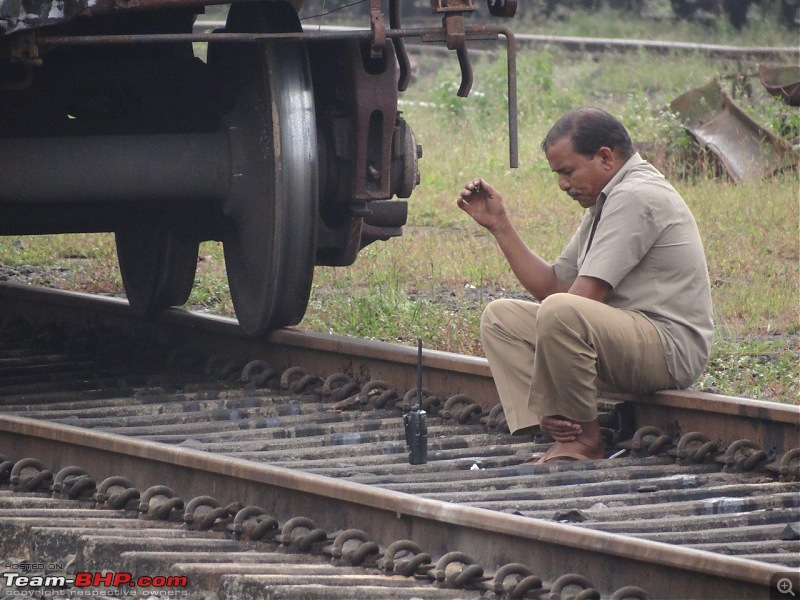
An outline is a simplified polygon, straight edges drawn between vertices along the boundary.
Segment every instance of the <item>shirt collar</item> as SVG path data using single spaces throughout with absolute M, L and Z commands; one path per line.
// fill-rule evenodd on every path
M 592 206 L 587 208 L 586 211 L 593 219 L 599 209 L 600 212 L 608 195 L 615 186 L 632 170 L 641 163 L 645 162 L 640 156 L 638 152 L 635 152 L 612 178 L 598 196 L 596 203 Z

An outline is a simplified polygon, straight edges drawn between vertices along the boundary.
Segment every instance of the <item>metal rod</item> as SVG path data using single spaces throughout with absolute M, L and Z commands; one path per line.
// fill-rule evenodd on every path
M 51 46 L 156 43 L 207 42 L 228 42 L 249 43 L 273 40 L 296 41 L 307 41 L 341 39 L 372 40 L 371 30 L 362 29 L 342 30 L 334 30 L 270 33 L 234 33 L 230 32 L 208 33 L 131 34 L 86 36 L 40 36 L 36 38 L 36 44 Z M 433 42 L 445 40 L 444 29 L 438 28 L 414 28 L 386 29 L 386 38 L 393 39 L 409 37 L 428 38 Z M 483 26 L 465 27 L 467 38 L 486 40 L 498 35 L 505 35 L 508 28 Z
M 518 110 L 517 83 L 516 54 L 517 55 L 516 39 L 514 35 L 510 30 L 506 30 L 503 34 L 506 39 L 508 102 L 509 158 L 509 163 L 511 168 L 519 168 L 519 161 L 518 122 L 517 120 Z
M 400 74 L 399 75 L 397 89 L 401 92 L 406 90 L 409 84 L 411 67 L 404 40 L 398 37 L 395 44 L 395 49 L 399 67 Z M 390 0 L 390 28 L 395 29 L 400 27 L 401 15 L 399 0 Z
M 473 76 L 472 67 L 470 62 L 466 45 L 457 48 L 456 50 L 462 75 L 462 79 L 461 84 L 457 93 L 458 97 L 467 97 L 472 87 L 473 81 Z

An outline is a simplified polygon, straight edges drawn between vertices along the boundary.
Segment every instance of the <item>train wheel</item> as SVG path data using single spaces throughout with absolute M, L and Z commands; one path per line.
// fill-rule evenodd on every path
M 118 259 L 124 287 L 131 308 L 139 315 L 151 315 L 164 308 L 185 304 L 192 290 L 196 270 L 199 247 L 198 242 L 173 230 L 163 230 L 153 226 L 138 226 L 118 231 L 115 235 Z
M 255 44 L 209 44 L 209 64 L 218 69 L 236 91 L 232 109 L 224 118 L 229 134 L 234 182 L 222 211 L 233 223 L 222 239 L 229 285 L 236 316 L 246 335 L 258 336 L 271 329 L 298 323 L 304 315 L 310 294 L 315 258 L 318 182 L 316 121 L 309 63 L 305 45 L 295 42 L 270 42 Z M 299 20 L 288 2 L 234 3 L 229 12 L 226 31 L 243 32 L 300 30 Z

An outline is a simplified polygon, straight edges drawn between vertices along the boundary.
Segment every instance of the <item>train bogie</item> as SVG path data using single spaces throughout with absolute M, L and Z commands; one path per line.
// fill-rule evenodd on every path
M 391 0 L 388 28 L 378 0 L 370 0 L 370 29 L 333 32 L 303 32 L 298 15 L 301 2 L 266 0 L 231 4 L 224 27 L 212 33 L 195 33 L 192 25 L 207 1 L 147 0 L 133 4 L 101 1 L 87 6 L 80 0 L 0 5 L 6 35 L 0 38 L 0 178 L 0 235 L 114 231 L 123 284 L 132 309 L 144 316 L 187 301 L 192 288 L 199 244 L 209 239 L 222 241 L 233 304 L 243 330 L 253 336 L 300 321 L 306 309 L 315 265 L 349 266 L 366 244 L 400 235 L 407 216 L 406 199 L 420 180 L 416 162 L 422 153 L 411 128 L 397 109 L 398 91 L 407 86 L 409 69 L 401 38 L 428 35 L 458 51 L 462 68 L 467 68 L 463 15 L 473 10 L 472 0 L 430 3 L 433 12 L 443 15 L 443 26 L 414 32 L 399 28 L 400 0 Z M 490 9 L 506 17 L 516 2 L 489 0 Z M 205 61 L 193 54 L 196 40 L 208 43 Z

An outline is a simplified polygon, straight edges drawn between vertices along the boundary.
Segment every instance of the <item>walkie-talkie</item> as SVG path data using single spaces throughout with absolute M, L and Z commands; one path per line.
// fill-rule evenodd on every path
M 404 426 L 407 445 L 409 449 L 409 464 L 415 465 L 427 463 L 427 416 L 426 411 L 422 410 L 422 340 L 418 338 L 417 390 L 417 404 L 412 408 L 410 412 L 404 415 Z

